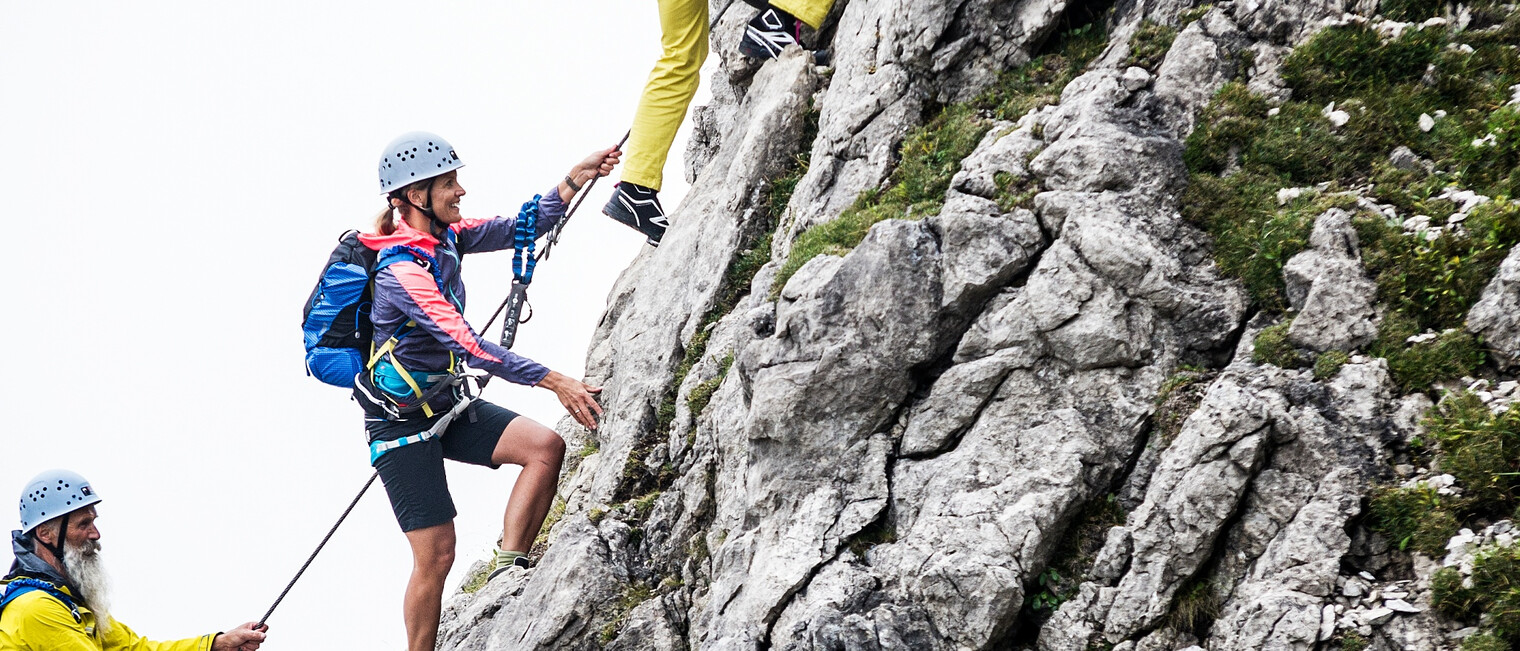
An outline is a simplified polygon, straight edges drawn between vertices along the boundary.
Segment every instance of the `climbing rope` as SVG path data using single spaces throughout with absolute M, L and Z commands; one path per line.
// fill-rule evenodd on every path
M 295 575 L 290 581 L 258 623 L 258 627 L 263 627 L 276 608 L 289 592 L 297 581 L 308 568 L 339 527 L 370 487 L 378 476 L 378 470 L 368 479 L 359 493 L 354 498 Z
M 590 193 L 590 191 L 601 177 L 595 175 L 580 192 L 575 201 L 558 224 L 547 233 L 546 240 L 543 250 L 539 252 L 537 258 L 541 260 L 547 259 L 553 246 L 558 243 L 561 232 L 581 204 Z M 631 130 L 623 136 L 614 149 L 620 151 L 631 135 Z
M 514 237 L 514 281 L 511 290 L 496 309 L 480 332 L 486 332 L 500 315 L 506 312 L 507 317 L 504 322 L 500 345 L 510 349 L 515 341 L 517 326 L 532 318 L 531 307 L 527 318 L 521 318 L 521 310 L 528 305 L 526 297 L 526 287 L 531 282 L 533 271 L 538 261 L 547 259 L 554 245 L 558 242 L 564 228 L 586 198 L 601 176 L 594 176 L 579 192 L 574 201 L 557 224 L 546 233 L 543 248 L 534 254 L 535 241 L 531 235 L 536 229 L 534 223 L 524 223 L 524 216 L 536 221 L 536 205 L 531 212 L 526 204 L 519 216 L 518 227 Z M 613 149 L 620 151 L 631 135 L 631 131 L 626 133 Z M 524 264 L 524 254 L 528 259 Z

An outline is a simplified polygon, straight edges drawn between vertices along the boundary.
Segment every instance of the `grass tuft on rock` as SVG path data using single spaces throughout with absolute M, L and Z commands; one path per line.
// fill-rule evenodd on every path
M 1140 67 L 1154 72 L 1158 68 L 1172 44 L 1177 34 L 1176 28 L 1144 19 L 1130 39 L 1130 54 L 1123 65 Z
M 1441 469 L 1453 476 L 1464 491 L 1464 497 L 1473 501 L 1471 508 L 1478 513 L 1508 516 L 1520 502 L 1520 409 L 1510 409 L 1498 414 L 1493 413 L 1478 396 L 1470 392 L 1462 392 L 1444 401 L 1425 422 L 1428 441 L 1437 445 L 1442 454 Z
M 1460 647 L 1461 651 L 1512 651 L 1514 647 L 1502 638 L 1491 633 L 1479 633 L 1464 639 Z
M 1403 391 L 1424 391 L 1440 380 L 1467 376 L 1483 363 L 1486 354 L 1475 339 L 1464 331 L 1455 329 L 1433 334 L 1434 338 L 1427 341 L 1409 341 L 1421 333 L 1412 319 L 1396 312 L 1385 315 L 1380 325 L 1378 338 L 1369 346 L 1369 354 L 1386 359 L 1390 374 Z
M 1200 19 L 1210 11 L 1213 7 L 1213 3 L 1206 3 L 1182 12 L 1179 16 L 1179 22 L 1184 25 L 1194 22 Z
M 694 418 L 701 414 L 710 402 L 714 393 L 725 378 L 734 361 L 734 357 L 731 352 L 720 361 L 718 374 L 712 378 L 699 384 L 688 393 L 688 409 Z
M 1441 494 L 1424 483 L 1406 487 L 1385 486 L 1374 490 L 1370 507 L 1372 529 L 1387 535 L 1399 549 L 1418 551 L 1434 558 L 1444 557 L 1447 541 L 1464 525 L 1481 520 L 1494 520 L 1511 517 L 1520 503 L 1520 410 L 1512 409 L 1496 415 L 1475 393 L 1463 392 L 1449 397 L 1431 411 L 1424 422 L 1426 434 L 1420 445 L 1432 453 L 1440 453 L 1440 470 L 1452 475 L 1462 490 L 1461 496 Z
M 1346 352 L 1335 350 L 1337 351 L 1328 351 L 1318 356 L 1313 365 L 1313 374 L 1316 380 L 1325 380 L 1335 377 L 1343 366 L 1349 361 L 1349 356 Z
M 1053 50 L 1012 71 L 1004 73 L 990 89 L 969 102 L 942 107 L 925 124 L 910 131 L 899 148 L 900 161 L 883 189 L 866 190 L 834 220 L 814 225 L 799 235 L 775 279 L 770 293 L 773 300 L 797 270 L 818 255 L 845 255 L 862 241 L 874 224 L 887 219 L 917 219 L 939 213 L 952 177 L 987 132 L 995 119 L 1015 120 L 1035 108 L 1058 102 L 1060 92 L 1105 48 L 1107 35 L 1100 21 L 1062 34 L 1054 43 Z M 1009 191 L 1016 197 L 1028 193 L 1028 187 Z
M 1365 637 L 1354 631 L 1346 631 L 1333 638 L 1339 642 L 1339 651 L 1363 651 L 1369 646 L 1369 642 Z
M 1174 440 L 1188 417 L 1195 411 L 1205 396 L 1209 383 L 1217 374 L 1206 369 L 1184 366 L 1172 375 L 1162 386 L 1158 393 L 1153 424 L 1152 444 L 1164 449 Z
M 1270 364 L 1287 370 L 1304 366 L 1304 358 L 1288 339 L 1288 331 L 1291 325 L 1290 320 L 1263 329 L 1256 337 L 1253 343 L 1252 362 L 1259 364 Z
M 1451 510 L 1452 505 L 1430 487 L 1381 487 L 1373 490 L 1370 509 L 1373 529 L 1388 536 L 1399 550 L 1418 551 L 1432 557 L 1442 557 L 1447 540 L 1456 533 L 1460 525 Z
M 1366 351 L 1387 360 L 1397 383 L 1406 391 L 1428 391 L 1433 383 L 1470 374 L 1486 359 L 1477 341 L 1463 332 L 1464 318 L 1510 249 L 1520 244 L 1520 207 L 1513 199 L 1520 182 L 1520 110 L 1508 105 L 1511 86 L 1520 83 L 1520 58 L 1512 39 L 1520 36 L 1520 13 L 1486 2 L 1476 9 L 1470 31 L 1409 27 L 1396 38 L 1386 38 L 1367 25 L 1329 27 L 1293 51 L 1280 66 L 1284 83 L 1292 89 L 1291 100 L 1275 105 L 1238 82 L 1226 83 L 1202 115 L 1183 152 L 1191 181 L 1182 201 L 1184 217 L 1211 233 L 1220 272 L 1241 280 L 1256 307 L 1270 313 L 1288 311 L 1281 270 L 1288 259 L 1305 248 L 1315 217 L 1331 204 L 1352 212 L 1365 268 L 1376 281 L 1379 309 L 1384 315 L 1378 338 Z M 1287 347 L 1285 332 L 1269 332 L 1257 345 L 1257 359 L 1290 368 L 1306 362 Z M 1389 16 L 1416 16 L 1439 10 L 1427 0 L 1384 2 Z M 1495 199 L 1463 216 L 1446 193 L 1466 189 Z M 1346 188 L 1397 210 L 1396 220 L 1362 206 Z M 1407 146 L 1420 161 L 1397 170 L 1389 162 L 1390 151 Z M 1405 232 L 1403 219 L 1425 214 L 1435 230 Z M 1347 113 L 1347 122 L 1337 128 L 1326 115 L 1331 108 Z M 1277 195 L 1282 188 L 1310 188 L 1300 199 Z M 1331 360 L 1316 372 L 1326 378 Z M 1434 127 L 1421 130 L 1422 115 Z
M 1196 634 L 1207 630 L 1219 616 L 1222 602 L 1214 583 L 1195 575 L 1177 592 L 1166 620 L 1167 624 L 1176 630 Z
M 1437 572 L 1431 580 L 1432 605 L 1443 614 L 1459 621 L 1480 625 L 1484 632 L 1468 637 L 1461 648 L 1465 650 L 1510 649 L 1520 642 L 1520 546 L 1487 547 L 1474 557 L 1470 585 L 1464 586 L 1462 577 L 1455 568 L 1446 568 Z

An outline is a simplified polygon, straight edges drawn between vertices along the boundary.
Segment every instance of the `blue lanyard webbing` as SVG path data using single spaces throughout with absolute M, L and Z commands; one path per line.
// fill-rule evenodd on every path
M 538 205 L 541 195 L 535 195 L 531 201 L 524 203 L 515 223 L 514 238 L 513 274 L 516 281 L 525 286 L 530 284 L 537 261 L 534 253 L 536 249 L 536 224 L 538 216 Z

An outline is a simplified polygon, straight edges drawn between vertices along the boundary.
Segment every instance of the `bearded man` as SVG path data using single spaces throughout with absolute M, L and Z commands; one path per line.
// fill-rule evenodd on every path
M 0 600 L 0 651 L 255 651 L 265 638 L 264 626 L 249 622 L 225 633 L 217 633 L 171 642 L 155 642 L 141 637 L 109 614 L 108 588 L 100 557 L 99 532 L 95 525 L 96 507 L 100 498 L 84 478 L 67 470 L 50 470 L 39 475 L 29 483 L 20 500 L 21 529 L 11 532 L 15 560 L 8 575 L 0 583 L 5 588 Z

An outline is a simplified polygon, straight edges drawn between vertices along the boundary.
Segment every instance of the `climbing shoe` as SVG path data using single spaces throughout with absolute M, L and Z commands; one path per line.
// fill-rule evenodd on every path
M 648 245 L 658 246 L 666 230 L 668 223 L 658 197 L 658 191 L 642 186 L 624 181 L 619 183 L 612 197 L 603 209 L 603 213 L 619 222 L 637 230 L 646 236 Z
M 771 7 L 767 7 L 748 23 L 739 50 L 745 56 L 758 59 L 775 59 L 787 46 L 799 44 L 801 22 L 785 11 Z
M 520 568 L 525 570 L 529 568 L 529 561 L 527 557 L 520 554 L 507 560 L 508 556 L 498 552 L 497 556 L 493 561 L 493 567 L 487 579 L 488 582 L 509 571 L 515 568 Z

